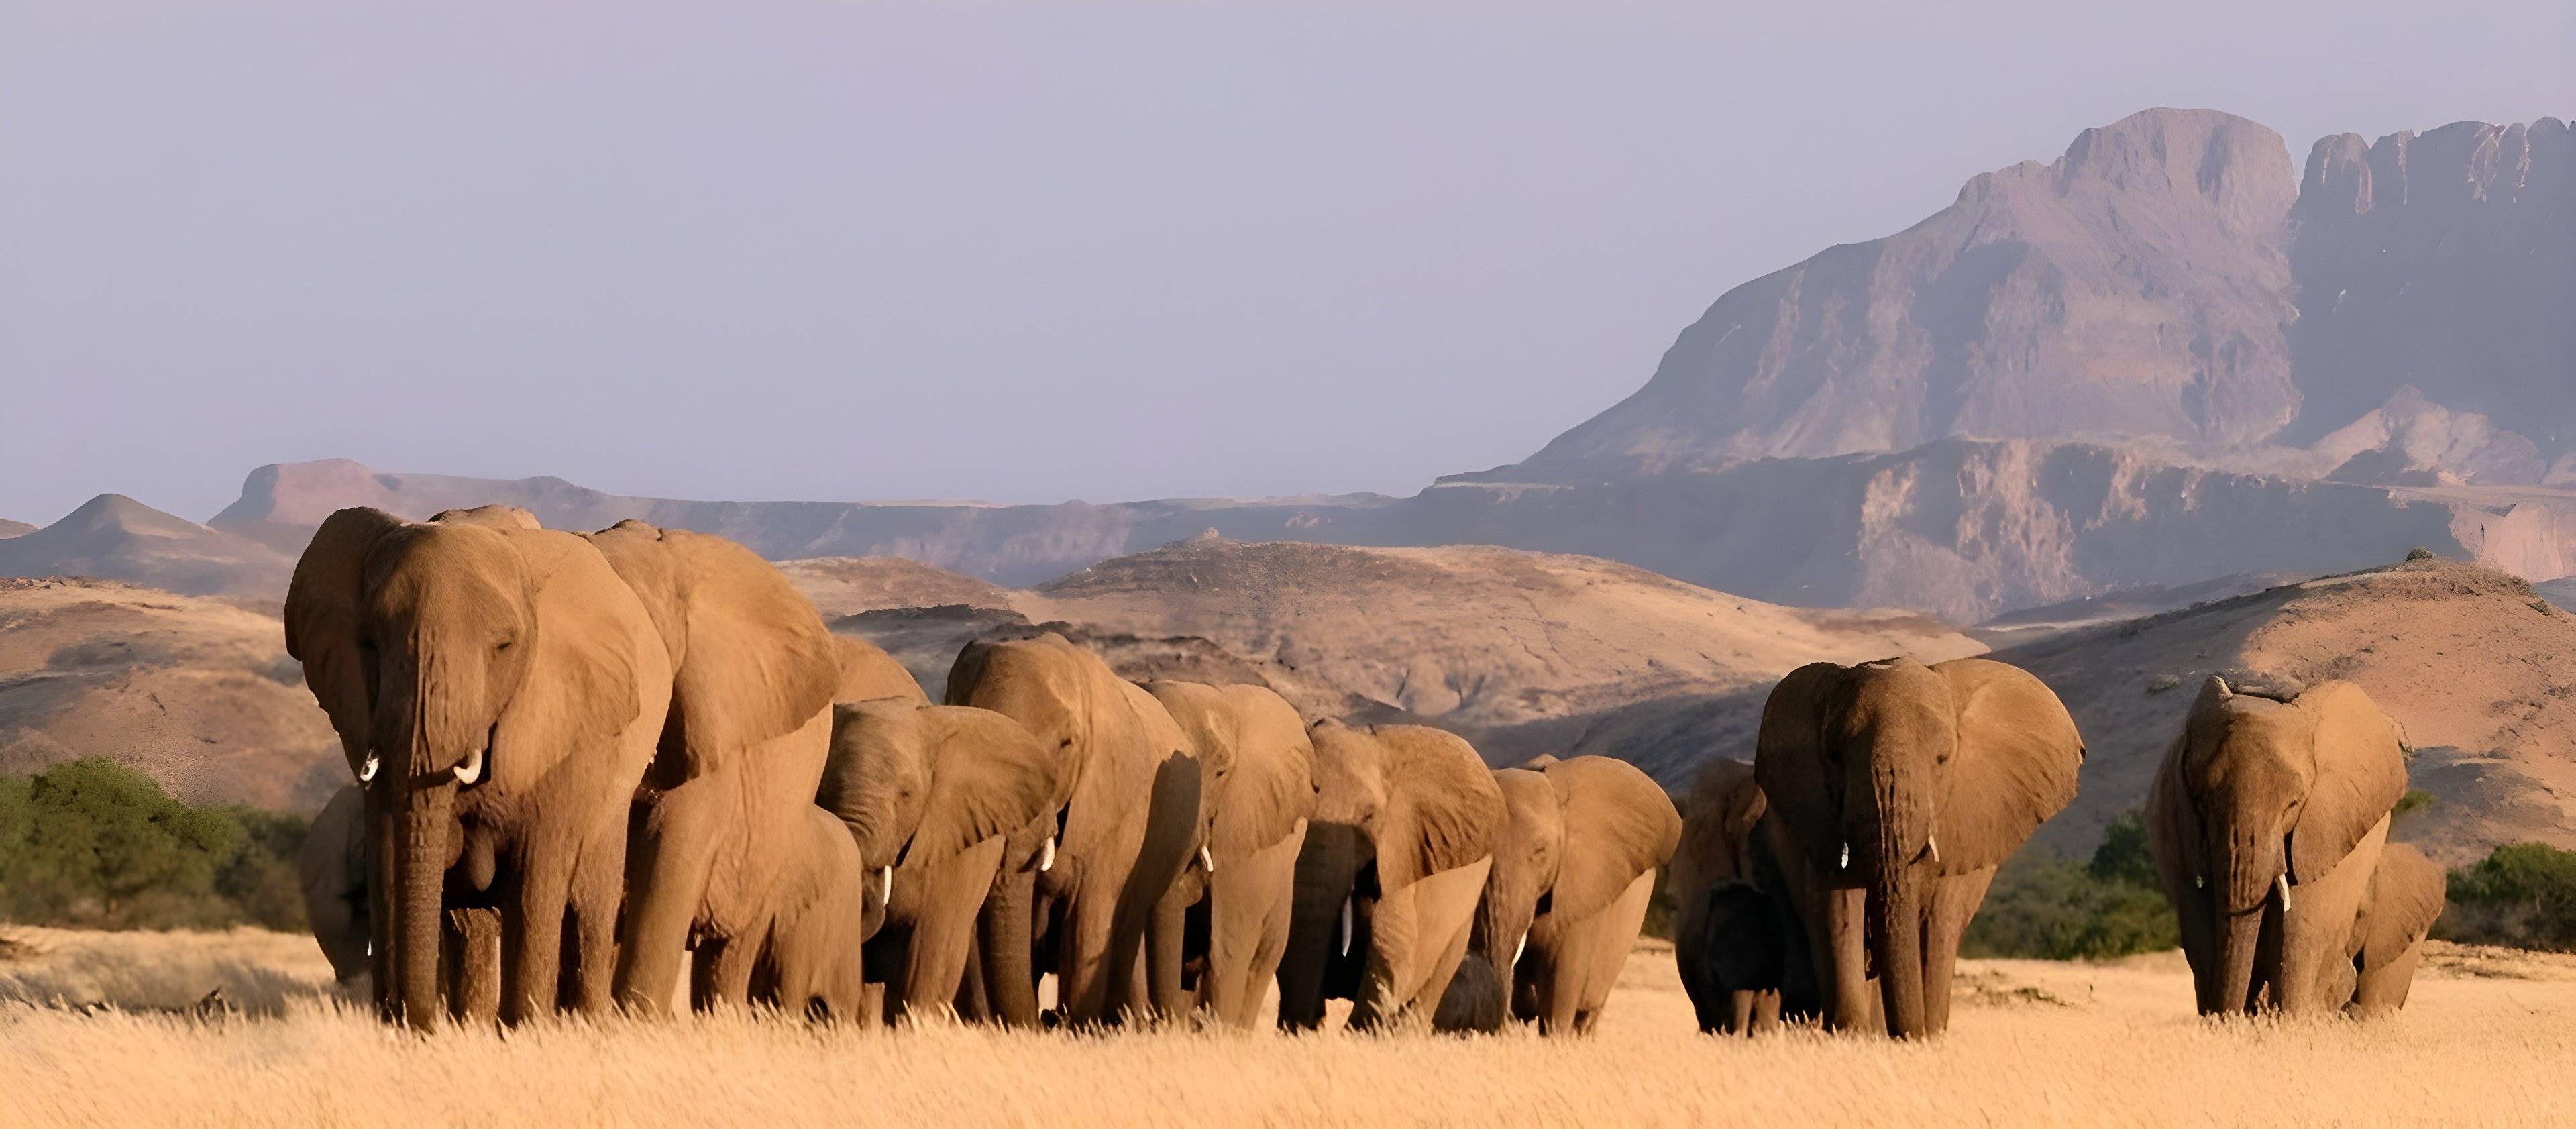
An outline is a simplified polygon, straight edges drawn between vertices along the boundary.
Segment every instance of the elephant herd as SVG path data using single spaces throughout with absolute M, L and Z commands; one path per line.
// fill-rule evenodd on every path
M 2044 683 L 2013 666 L 1976 658 L 1926 665 L 1902 658 L 1848 667 L 1815 663 L 1786 675 L 1765 703 L 1753 760 L 1708 763 L 1683 801 L 1685 831 L 1670 872 L 1678 966 L 1704 1032 L 1753 1032 L 1800 1020 L 1916 1038 L 1944 1030 L 1958 945 L 1999 864 L 2073 797 L 2085 747 L 2069 714 Z M 2386 841 L 2391 814 L 2407 788 L 2399 729 L 2355 684 L 2333 680 L 2309 688 L 2236 686 L 2215 675 L 2206 681 L 2153 779 L 2144 819 L 2159 881 L 2175 911 L 2201 1014 L 2375 1014 L 2403 1006 L 2426 934 L 2444 906 L 2444 875 L 2413 847 Z
M 379 1014 L 409 1027 L 745 1005 L 866 1024 L 943 1014 L 1019 1027 L 1183 1020 L 1252 1027 L 1275 983 L 1281 1028 L 1319 1027 L 1329 999 L 1350 999 L 1349 1024 L 1495 1030 L 1514 1014 L 1550 1033 L 1586 1030 L 1601 1013 L 1683 829 L 1676 806 L 1647 776 L 1619 760 L 1586 756 L 1491 770 L 1466 740 L 1434 728 L 1306 720 L 1267 688 L 1121 679 L 1099 656 L 1056 635 L 969 643 L 956 658 L 940 705 L 882 650 L 834 634 L 778 570 L 727 539 L 628 521 L 587 535 L 543 529 L 526 510 L 486 506 L 412 522 L 360 507 L 329 516 L 296 565 L 285 610 L 287 644 L 338 735 L 353 779 L 316 821 L 298 860 L 314 934 L 344 982 L 369 978 Z
M 865 1024 L 941 1015 L 1022 1027 L 1188 1020 L 1250 1028 L 1275 984 L 1280 1028 L 1318 1028 L 1331 998 L 1350 1000 L 1349 1025 L 1492 1032 L 1516 1017 L 1549 1034 L 1585 1032 L 1604 1011 L 1668 862 L 1680 971 L 1704 1030 L 1737 1032 L 1801 1021 L 1915 1037 L 1943 1030 L 1959 941 L 1999 865 L 2073 796 L 2084 746 L 2064 706 L 2032 675 L 1990 660 L 1809 665 L 1784 677 L 1765 704 L 1753 762 L 1715 760 L 1680 804 L 1625 761 L 1586 755 L 1491 769 L 1464 738 L 1430 727 L 1312 721 L 1265 687 L 1129 680 L 1061 635 L 970 642 L 955 658 L 940 705 L 882 650 L 835 634 L 776 568 L 727 539 L 629 521 L 586 535 L 544 529 L 524 510 L 488 506 L 410 522 L 364 507 L 331 514 L 296 565 L 285 610 L 287 644 L 339 736 L 353 779 L 316 821 L 298 863 L 314 933 L 344 981 L 369 976 L 380 1015 L 411 1027 L 746 1004 Z M 2400 1004 L 2442 892 L 2439 871 L 2385 832 L 2406 780 L 2395 727 L 2355 686 L 2332 682 L 2295 694 L 2210 679 L 2162 766 L 2147 808 L 2158 871 L 2177 912 L 2203 1012 L 2378 1010 Z

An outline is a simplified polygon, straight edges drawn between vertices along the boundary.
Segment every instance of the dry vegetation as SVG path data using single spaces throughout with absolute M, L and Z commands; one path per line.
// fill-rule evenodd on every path
M 276 934 L 97 934 L 18 929 L 1 953 L 0 1041 L 0 1122 L 11 1124 L 343 1125 L 428 1122 L 473 1125 L 1213 1124 L 1442 1125 L 1799 1123 L 1892 1124 L 2563 1124 L 2565 1068 L 2576 1056 L 2576 959 L 2447 946 L 2430 963 L 2408 1011 L 2385 1022 L 2205 1023 L 2188 1016 L 2188 980 L 2175 953 L 2100 965 L 2005 961 L 1966 962 L 1953 1032 L 1933 1045 L 1906 1046 L 1801 1033 L 1742 1043 L 1696 1037 L 1666 950 L 1642 949 L 1596 1037 L 1554 1044 L 1519 1035 L 1488 1039 L 1151 1033 L 1080 1039 L 945 1027 L 897 1033 L 823 1029 L 733 1014 L 660 1025 L 562 1023 L 511 1033 L 414 1037 L 382 1028 L 329 995 L 322 963 L 306 939 Z M 184 1012 L 217 984 L 246 1014 L 202 1021 Z M 101 1000 L 178 1011 L 83 1014 L 78 1004 Z

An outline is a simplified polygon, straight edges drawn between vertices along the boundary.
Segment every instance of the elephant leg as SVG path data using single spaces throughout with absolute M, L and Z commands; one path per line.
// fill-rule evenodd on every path
M 987 996 L 982 969 L 983 963 L 979 914 L 969 931 L 967 953 L 953 1004 L 956 1013 L 962 1021 L 970 1023 L 990 1022 L 994 1019 Z
M 864 944 L 864 962 L 879 982 L 886 985 L 880 999 L 881 1019 L 892 1023 L 906 1011 L 912 998 L 906 987 L 916 952 L 913 944 L 916 925 L 914 921 L 889 918 Z
M 1825 888 L 1817 890 L 1818 909 L 1811 930 L 1813 959 L 1819 984 L 1824 986 L 1827 1030 L 1869 1029 L 1875 1026 L 1877 993 L 1873 979 L 1867 976 L 1865 888 Z
M 716 848 L 740 814 L 741 782 L 731 773 L 720 773 L 683 783 L 659 796 L 644 812 L 631 838 L 626 861 L 626 908 L 620 932 L 616 996 L 621 1006 L 649 1015 L 664 1014 L 669 1006 L 668 991 L 680 975 L 692 931 L 708 892 L 716 861 Z
M 1428 1018 L 1459 969 L 1473 935 L 1474 917 L 1490 868 L 1490 859 L 1481 859 L 1468 866 L 1437 874 L 1417 885 L 1416 908 L 1418 937 L 1433 944 L 1418 984 L 1412 990 L 1406 1010 Z
M 1721 1032 L 1728 1034 L 1742 1034 L 1751 1030 L 1758 993 L 1742 990 L 1727 993 L 1725 1001 L 1725 1013 L 1722 1018 L 1713 1017 L 1714 1008 L 1702 1008 L 1700 1018 L 1702 1033 Z
M 478 907 L 451 909 L 443 917 L 441 966 L 451 1015 L 464 1024 L 490 1024 L 499 1018 L 503 984 L 501 965 L 503 925 L 498 910 Z
M 536 852 L 524 861 L 501 920 L 503 988 L 501 1019 L 515 1026 L 551 1011 L 556 1001 L 574 859 L 561 854 Z
M 2295 886 L 2291 911 L 2282 914 L 2282 971 L 2275 998 L 2281 1010 L 2296 1014 L 2332 1014 L 2341 1011 L 2349 997 L 2335 994 L 2348 988 L 2352 928 L 2384 844 L 2385 826 L 2381 825 L 2326 873 Z
M 996 836 L 960 854 L 929 875 L 929 889 L 944 892 L 930 899 L 933 904 L 914 922 L 901 977 L 888 976 L 886 1016 L 891 1021 L 915 1009 L 941 1010 L 958 996 L 975 943 L 976 923 L 974 893 L 990 889 L 999 869 L 1005 841 Z
M 1068 1021 L 1087 1024 L 1115 1021 L 1117 1008 L 1127 1002 L 1140 969 L 1142 941 L 1158 893 L 1131 889 L 1132 872 L 1100 876 L 1067 893 L 1057 957 L 1059 1007 Z
M 1923 991 L 1927 1030 L 1934 1035 L 1946 1030 L 1951 1001 L 1953 978 L 1959 945 L 1997 870 L 1990 866 L 1967 874 L 1941 878 L 1935 882 L 1924 935 Z
M 760 926 L 746 933 L 729 938 L 715 948 L 713 958 L 701 985 L 705 1001 L 740 1007 L 750 1004 L 754 977 L 762 965 L 765 946 L 762 939 L 768 934 L 768 922 L 763 922 Z
M 1250 1028 L 1257 1019 L 1265 985 L 1273 978 L 1286 952 L 1291 922 L 1295 863 L 1304 839 L 1302 819 L 1285 838 L 1227 866 L 1211 881 L 1209 971 L 1204 987 L 1209 1009 L 1219 1021 L 1238 1028 Z
M 1541 1033 L 1589 1031 L 1605 1007 L 1635 943 L 1653 892 L 1655 873 L 1650 870 L 1638 876 L 1617 899 L 1585 921 L 1577 924 L 1558 945 L 1558 969 L 1547 1011 L 1542 1014 Z
M 1750 1033 L 1760 1033 L 1778 1029 L 1782 1023 L 1783 994 L 1775 989 L 1745 994 L 1751 997 L 1749 1023 L 1744 1029 Z
M 992 887 L 978 913 L 976 943 L 980 959 L 980 980 L 987 1008 L 992 1017 L 1006 1026 L 1035 1029 L 1039 1024 L 1037 973 L 1034 963 L 1034 936 L 1036 915 L 1034 874 L 1023 872 L 1003 875 Z
M 1416 940 L 1416 917 L 1412 905 L 1415 889 L 1407 888 L 1382 893 L 1369 908 L 1370 933 L 1357 992 L 1353 992 L 1353 1007 L 1346 1021 L 1349 1029 L 1359 1031 L 1375 1030 L 1393 1019 L 1405 1000 L 1396 994 L 1400 986 L 1412 979 L 1410 971 Z

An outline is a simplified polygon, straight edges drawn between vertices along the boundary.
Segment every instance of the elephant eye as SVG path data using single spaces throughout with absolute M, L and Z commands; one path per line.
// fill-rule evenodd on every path
M 493 648 L 496 653 L 504 652 L 510 649 L 514 641 L 509 639 L 503 639 L 496 642 Z

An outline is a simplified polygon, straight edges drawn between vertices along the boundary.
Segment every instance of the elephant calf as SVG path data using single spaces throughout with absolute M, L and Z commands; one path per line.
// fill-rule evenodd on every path
M 1757 829 L 1768 808 L 1749 762 L 1717 758 L 1704 765 L 1682 803 L 1683 832 L 1666 881 L 1675 904 L 1674 937 L 1677 966 L 1703 1032 L 1744 1034 L 1813 1016 L 1820 1010 L 1810 956 L 1800 924 L 1782 895 L 1779 869 Z

